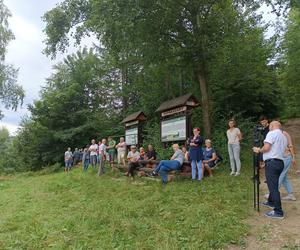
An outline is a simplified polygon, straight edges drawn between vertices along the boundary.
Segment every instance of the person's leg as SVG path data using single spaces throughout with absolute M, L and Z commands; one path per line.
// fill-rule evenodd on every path
M 154 170 L 155 173 L 157 174 L 160 170 L 161 166 L 166 162 L 168 162 L 166 160 L 162 160 L 161 162 L 160 160 L 159 166 L 158 164 Z
M 161 166 L 159 173 L 161 175 L 162 179 L 162 183 L 165 184 L 168 182 L 168 172 L 174 170 L 179 170 L 180 168 L 180 163 L 178 161 L 172 160 L 168 160 L 170 161 L 164 161 L 162 165 Z
M 196 178 L 196 170 L 197 166 L 196 161 L 192 160 L 191 163 L 192 176 L 192 180 L 195 180 Z
M 291 166 L 292 161 L 292 157 L 291 156 L 287 156 L 289 157 L 284 158 L 284 168 L 281 174 L 280 173 L 279 182 L 279 190 L 282 185 L 283 185 L 286 190 L 288 194 L 292 194 L 293 193 L 293 189 L 291 184 L 288 178 L 288 172 Z
M 231 146 L 233 146 L 233 151 L 234 159 L 236 166 L 236 174 L 240 174 L 241 168 L 240 153 L 240 146 L 239 144 L 235 144 Z
M 235 174 L 236 171 L 235 168 L 234 155 L 232 147 L 232 144 L 228 144 L 228 149 L 230 161 L 231 170 L 231 174 Z
M 203 168 L 202 161 L 201 160 L 197 162 L 198 177 L 198 180 L 201 181 L 203 176 Z
M 122 161 L 124 168 L 126 166 L 125 153 L 122 153 Z
M 274 210 L 277 214 L 282 215 L 283 215 L 283 210 L 282 212 L 280 193 L 278 187 L 279 177 L 284 167 L 283 162 L 281 161 L 270 161 L 266 163 L 266 177 L 270 195 L 269 196 L 268 201 L 270 205 L 274 205 Z
M 208 163 L 205 163 L 204 166 L 205 169 L 208 173 L 210 177 L 214 176 L 212 175 L 212 171 Z M 204 178 L 204 175 L 203 176 Z

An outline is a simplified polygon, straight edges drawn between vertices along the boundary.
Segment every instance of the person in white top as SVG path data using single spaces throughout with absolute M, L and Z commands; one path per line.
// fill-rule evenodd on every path
M 263 153 L 263 159 L 265 163 L 265 172 L 268 189 L 270 194 L 267 201 L 262 203 L 262 205 L 273 209 L 272 211 L 265 214 L 267 217 L 279 219 L 283 219 L 283 211 L 281 205 L 281 201 L 279 189 L 279 178 L 284 168 L 284 164 L 283 160 L 285 155 L 285 151 L 288 145 L 287 140 L 281 129 L 281 125 L 279 121 L 274 121 L 270 123 L 270 131 L 267 135 L 262 148 L 254 147 L 253 150 L 256 153 Z
M 122 163 L 125 168 L 126 166 L 125 158 L 126 154 L 126 149 L 127 147 L 124 137 L 122 137 L 121 136 L 120 141 L 116 146 L 117 152 L 118 164 L 121 164 Z
M 92 143 L 89 148 L 90 154 L 90 162 L 94 169 L 96 169 L 97 162 L 98 146 L 96 143 L 95 139 L 92 139 L 91 143 Z
M 229 129 L 227 130 L 228 148 L 229 155 L 231 168 L 231 172 L 230 175 L 234 175 L 236 176 L 240 175 L 241 168 L 240 153 L 240 142 L 242 138 L 242 136 L 241 132 L 239 128 L 236 128 L 236 124 L 235 120 L 231 119 L 228 123 Z
M 103 174 L 104 174 L 105 163 L 106 159 L 107 151 L 107 147 L 106 143 L 107 143 L 106 139 L 102 139 L 102 141 L 99 147 L 99 167 L 98 174 L 99 176 Z

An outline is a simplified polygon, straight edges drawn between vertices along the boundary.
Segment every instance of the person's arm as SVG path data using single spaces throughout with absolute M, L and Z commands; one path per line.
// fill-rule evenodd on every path
M 270 151 L 271 147 L 271 144 L 268 142 L 264 142 L 264 146 L 261 148 L 257 147 L 253 147 L 253 151 L 256 153 L 265 153 L 269 151 Z
M 287 146 L 292 156 L 292 160 L 293 166 L 296 166 L 295 153 L 295 151 L 293 145 L 292 139 L 290 135 L 286 132 L 285 131 L 283 132 L 286 137 L 288 142 L 288 146 Z

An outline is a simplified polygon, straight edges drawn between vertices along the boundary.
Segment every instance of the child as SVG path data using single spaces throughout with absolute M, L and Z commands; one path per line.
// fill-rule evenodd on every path
M 85 148 L 83 153 L 82 160 L 83 164 L 83 168 L 84 172 L 88 170 L 89 165 L 90 161 L 90 157 L 89 153 L 88 148 Z
M 147 160 L 147 157 L 145 151 L 143 147 L 140 147 L 139 151 L 140 153 L 140 160 Z
M 184 155 L 185 161 L 189 161 L 189 152 L 188 152 L 186 147 L 184 146 L 182 146 L 182 151 Z

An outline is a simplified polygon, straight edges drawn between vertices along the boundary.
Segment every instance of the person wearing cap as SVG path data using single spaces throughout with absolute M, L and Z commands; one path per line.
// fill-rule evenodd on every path
M 216 162 L 217 156 L 215 151 L 212 147 L 212 143 L 211 140 L 207 139 L 205 141 L 205 148 L 203 151 L 203 158 L 204 171 L 206 170 L 211 178 L 212 176 L 212 169 L 215 165 L 215 160 Z
M 270 131 L 267 135 L 262 148 L 257 147 L 253 147 L 253 151 L 256 153 L 263 153 L 263 159 L 265 163 L 265 172 L 267 184 L 269 190 L 269 194 L 268 200 L 262 203 L 263 206 L 274 209 L 264 215 L 270 218 L 282 219 L 284 218 L 284 214 L 282 209 L 279 188 L 279 178 L 284 168 L 284 164 L 283 160 L 285 155 L 285 151 L 288 144 L 287 139 L 283 133 L 280 122 L 276 121 L 271 122 L 269 127 Z
M 133 177 L 134 176 L 134 172 L 139 166 L 140 154 L 137 150 L 136 146 L 132 145 L 129 152 L 127 156 L 128 162 L 128 172 L 125 173 L 125 175 L 129 177 L 129 176 Z

